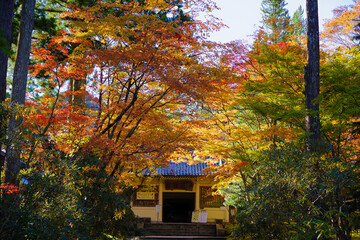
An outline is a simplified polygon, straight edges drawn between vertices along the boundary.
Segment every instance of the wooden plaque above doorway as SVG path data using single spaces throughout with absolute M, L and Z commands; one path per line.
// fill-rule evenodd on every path
M 165 189 L 168 190 L 181 190 L 192 191 L 193 189 L 193 182 L 190 180 L 165 180 Z

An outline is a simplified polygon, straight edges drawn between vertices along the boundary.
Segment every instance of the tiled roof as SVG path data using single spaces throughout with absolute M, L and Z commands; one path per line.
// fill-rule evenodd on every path
M 201 163 L 193 164 L 191 165 L 185 162 L 176 163 L 172 162 L 167 166 L 162 168 L 158 168 L 156 171 L 157 176 L 158 175 L 171 176 L 199 176 L 206 175 L 206 173 L 202 171 L 207 167 L 207 163 Z

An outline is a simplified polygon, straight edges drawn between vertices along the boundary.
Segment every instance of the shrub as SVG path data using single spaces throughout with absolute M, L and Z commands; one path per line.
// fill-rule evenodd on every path
M 328 239 L 335 235 L 340 239 L 350 239 L 351 231 L 359 228 L 360 193 L 359 182 L 359 164 L 340 157 L 333 157 L 325 153 L 321 157 L 309 156 L 294 144 L 289 144 L 282 147 L 262 152 L 259 157 L 252 174 L 255 173 L 252 183 L 245 188 L 241 182 L 234 183 L 227 191 L 227 203 L 237 207 L 236 225 L 233 234 L 236 238 L 249 237 L 253 239 Z

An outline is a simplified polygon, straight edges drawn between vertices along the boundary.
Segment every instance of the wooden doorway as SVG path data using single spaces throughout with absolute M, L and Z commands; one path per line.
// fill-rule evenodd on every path
M 195 208 L 195 193 L 181 192 L 163 192 L 163 222 L 180 222 L 187 223 L 191 222 L 192 211 L 193 212 Z

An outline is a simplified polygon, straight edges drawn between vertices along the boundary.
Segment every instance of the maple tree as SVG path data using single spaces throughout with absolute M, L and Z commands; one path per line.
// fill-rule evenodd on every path
M 350 46 L 346 41 L 336 49 L 331 48 L 326 56 L 327 60 L 322 65 L 322 83 L 323 85 L 319 99 L 319 103 L 326 110 L 322 113 L 324 121 L 325 138 L 332 143 L 332 150 L 334 155 L 347 155 L 348 159 L 358 160 L 358 122 L 359 104 L 357 100 L 359 97 L 359 81 L 357 72 L 358 50 L 358 46 L 354 45 Z M 343 29 L 344 25 L 349 24 L 337 15 L 336 11 L 333 19 L 329 20 L 329 23 L 338 24 L 338 29 Z M 329 32 L 332 25 L 326 23 L 324 33 Z M 349 32 L 344 32 L 343 38 L 349 37 Z M 352 35 L 356 33 L 357 29 L 353 28 Z M 360 2 L 356 2 L 352 12 Z M 325 33 L 325 40 L 327 38 Z
M 305 50 L 295 42 L 287 42 L 276 44 L 268 43 L 269 36 L 260 32 L 259 37 L 254 43 L 252 50 L 244 51 L 246 57 L 238 56 L 234 56 L 236 61 L 235 66 L 240 72 L 239 76 L 240 78 L 238 92 L 232 92 L 233 101 L 220 101 L 223 105 L 217 113 L 225 115 L 213 118 L 214 120 L 219 119 L 217 125 L 223 126 L 228 135 L 232 135 L 231 139 L 237 139 L 236 141 L 228 140 L 233 143 L 238 142 L 239 144 L 233 146 L 233 150 L 237 149 L 238 153 L 232 153 L 238 156 L 244 154 L 245 162 L 252 162 L 251 158 L 251 154 L 245 157 L 248 153 L 265 149 L 269 147 L 275 147 L 299 135 L 303 128 L 304 105 L 303 94 L 303 83 L 301 79 L 303 75 L 303 71 L 302 67 L 305 62 Z M 244 165 L 240 159 L 239 166 Z M 238 171 L 237 166 L 232 171 Z M 233 97 L 235 93 L 236 98 Z
M 360 5 L 359 1 L 354 1 L 354 4 L 350 6 L 344 6 L 333 10 L 334 17 L 328 20 L 324 25 L 324 30 L 321 34 L 322 44 L 322 48 L 323 48 L 330 52 L 338 48 L 342 48 L 351 49 L 357 45 L 356 36 L 359 35 L 357 27 L 358 22 L 358 16 Z
M 321 93 L 316 101 L 321 108 L 322 131 L 325 149 L 317 158 L 312 158 L 304 152 L 304 119 L 306 115 L 303 80 L 307 53 L 302 34 L 301 9 L 292 21 L 287 14 L 276 21 L 275 28 L 257 30 L 252 46 L 247 46 L 239 41 L 219 45 L 206 40 L 207 33 L 222 26 L 215 18 L 205 23 L 195 19 L 198 12 L 211 11 L 215 6 L 211 1 L 73 1 L 60 7 L 62 29 L 57 33 L 36 32 L 37 41 L 33 43 L 30 71 L 33 91 L 28 93 L 25 109 L 11 109 L 2 104 L 7 118 L 12 114 L 22 115 L 24 120 L 18 131 L 25 140 L 21 142 L 22 158 L 29 169 L 23 170 L 19 176 L 28 183 L 19 195 L 18 188 L 7 185 L 2 186 L 5 192 L 0 201 L 8 213 L 8 223 L 0 228 L 0 233 L 19 238 L 30 233 L 33 238 L 58 236 L 83 239 L 109 236 L 126 237 L 136 235 L 135 219 L 130 207 L 131 193 L 143 172 L 167 164 L 169 160 L 188 159 L 190 164 L 197 161 L 207 161 L 226 204 L 237 207 L 237 225 L 234 231 L 236 237 L 251 236 L 262 239 L 303 237 L 325 239 L 331 235 L 337 235 L 339 239 L 348 239 L 351 230 L 358 228 L 355 217 L 359 200 L 358 187 L 359 106 L 358 49 L 356 45 L 323 50 L 321 61 Z M 356 23 L 349 32 L 342 31 L 349 22 L 342 20 L 345 15 L 355 16 L 357 1 L 354 7 L 340 10 L 325 28 L 324 36 L 329 42 L 333 40 L 328 33 L 337 25 L 337 34 L 343 38 L 356 33 Z
M 329 143 L 331 143 L 333 156 L 347 155 L 347 158 L 354 159 L 358 148 L 357 124 L 358 108 L 359 105 L 356 99 L 359 97 L 357 72 L 358 46 L 353 42 L 353 38 L 357 33 L 355 16 L 359 9 L 359 1 L 357 1 L 351 6 L 339 8 L 334 10 L 334 17 L 324 24 L 324 30 L 321 35 L 323 44 L 323 49 L 327 52 L 322 52 L 324 57 L 321 61 L 321 68 L 322 72 L 321 77 L 322 86 L 318 101 L 324 110 L 321 113 L 324 124 L 324 136 Z
M 176 121 L 165 116 L 165 103 L 175 110 L 182 104 L 189 102 L 189 98 L 200 99 L 203 93 L 216 89 L 210 81 L 205 81 L 202 74 L 211 72 L 220 73 L 215 67 L 206 67 L 200 60 L 202 52 L 201 48 L 195 49 L 196 43 L 200 48 L 202 36 L 194 36 L 195 22 L 186 16 L 179 5 L 176 10 L 171 8 L 175 5 L 163 4 L 160 12 L 152 11 L 156 5 L 144 4 L 136 12 L 140 14 L 128 23 L 129 16 L 116 17 L 116 12 L 108 15 L 108 11 L 116 10 L 116 5 L 104 2 L 94 6 L 68 5 L 80 15 L 74 15 L 71 11 L 64 15 L 65 19 L 72 19 L 72 24 L 78 29 L 68 33 L 64 38 L 57 37 L 46 46 L 47 50 L 40 45 L 38 49 L 34 51 L 34 59 L 39 55 L 39 61 L 47 60 L 42 64 L 34 65 L 33 76 L 51 76 L 49 85 L 58 86 L 58 96 L 43 96 L 47 108 L 40 108 L 41 102 L 35 104 L 39 109 L 48 110 L 48 115 L 44 112 L 27 119 L 34 119 L 43 124 L 43 128 L 32 129 L 35 135 L 46 139 L 50 135 L 60 148 L 67 152 L 74 152 L 80 147 L 68 143 L 72 141 L 85 143 L 90 140 L 89 135 L 95 133 L 98 139 L 92 141 L 107 144 L 113 143 L 125 146 L 140 124 L 147 120 L 154 121 L 146 126 L 160 125 L 162 134 L 158 136 L 163 142 L 166 138 L 175 145 L 175 140 L 185 133 L 180 126 L 178 131 L 168 131 Z M 150 149 L 158 144 L 151 144 L 150 138 L 146 141 L 142 140 L 143 150 L 139 152 L 138 147 L 118 153 L 111 153 L 122 158 L 122 154 L 128 155 L 157 154 L 161 155 L 161 149 Z M 104 26 L 112 22 L 129 25 L 116 34 L 111 28 L 105 32 L 97 26 Z M 128 13 L 130 17 L 134 17 L 133 7 L 140 4 L 136 2 L 121 4 Z M 87 12 L 93 12 L 97 9 L 101 9 L 105 14 L 96 20 Z M 69 80 L 70 89 L 63 96 L 59 89 Z M 78 130 L 85 138 L 78 140 L 72 139 Z M 31 162 L 37 143 L 31 148 L 29 156 Z M 54 107 L 49 106 L 49 97 L 56 99 Z M 63 117 L 56 119 L 60 114 L 65 115 L 69 109 L 68 118 Z M 87 106 L 92 104 L 98 108 L 94 111 Z M 73 104 L 64 108 L 66 100 Z M 210 6 L 203 2 L 202 10 Z M 56 134 L 47 132 L 50 126 Z M 72 72 L 63 70 L 70 67 L 74 68 Z M 154 132 L 148 131 L 150 136 L 154 136 Z M 119 168 L 119 163 L 115 163 L 115 169 Z M 118 40 L 119 45 L 111 45 Z M 144 120 L 147 113 L 151 117 Z M 121 96 L 113 98 L 114 93 Z M 184 124 L 189 121 L 178 120 Z M 86 94 L 88 103 L 84 103 Z M 83 130 L 74 126 L 82 126 Z M 146 136 L 144 130 L 141 136 Z M 160 61 L 172 60 L 165 63 Z M 68 50 L 65 44 L 71 47 Z M 92 32 L 91 37 L 87 32 Z M 91 79 L 86 79 L 92 74 Z M 45 120 L 39 121 L 44 116 Z M 99 151 L 104 148 L 99 146 Z M 65 125 L 67 129 L 61 129 Z M 191 65 L 188 69 L 184 67 Z M 84 120 L 89 122 L 83 124 Z
M 165 161 L 167 155 L 163 155 L 165 150 L 180 148 L 179 140 L 186 137 L 184 127 L 189 121 L 172 119 L 166 116 L 168 110 L 179 108 L 193 99 L 201 99 L 205 92 L 216 91 L 215 77 L 219 72 L 216 66 L 207 66 L 200 57 L 205 53 L 201 49 L 201 39 L 193 34 L 194 23 L 175 16 L 167 22 L 153 13 L 147 14 L 142 11 L 154 8 L 146 4 L 135 11 L 140 14 L 135 16 L 133 6 L 139 4 L 135 2 L 121 4 L 125 12 L 129 10 L 130 18 L 126 15 L 118 17 L 114 14 L 107 13 L 97 18 L 89 13 L 114 9 L 118 5 L 103 3 L 90 7 L 71 6 L 75 9 L 67 13 L 66 17 L 74 19 L 73 24 L 78 26 L 79 30 L 74 30 L 66 41 L 78 42 L 77 46 L 67 60 L 67 69 L 73 68 L 73 72 L 66 76 L 74 82 L 80 82 L 83 87 L 75 91 L 67 91 L 67 96 L 87 96 L 88 104 L 94 104 L 96 109 L 85 108 L 78 104 L 72 105 L 72 115 L 81 119 L 81 123 L 74 118 L 70 123 L 66 131 L 58 129 L 51 134 L 53 138 L 61 149 L 71 152 L 86 148 L 91 148 L 93 152 L 102 156 L 105 161 L 103 167 L 109 170 L 110 175 L 114 175 L 119 169 L 130 170 L 135 166 L 131 163 L 141 166 L 143 160 L 148 164 L 161 164 L 160 156 Z M 81 147 L 69 144 L 62 144 L 62 140 L 67 142 L 75 135 L 84 137 L 76 141 L 84 143 Z M 120 28 L 116 31 L 108 27 L 110 23 L 120 26 L 130 24 L 128 28 Z M 172 5 L 163 4 L 162 12 L 171 11 Z M 148 156 L 152 155 L 156 162 L 152 162 L 142 155 Z M 47 66 L 37 66 L 37 71 Z M 87 79 L 90 74 L 92 79 Z M 180 128 L 177 124 L 183 124 Z
M 216 173 L 217 187 L 225 196 L 226 203 L 237 208 L 237 219 L 233 233 L 233 237 L 276 238 L 282 239 L 299 237 L 326 238 L 333 234 L 339 239 L 349 239 L 351 231 L 360 227 L 354 222 L 356 218 L 353 214 L 358 211 L 355 206 L 359 199 L 357 180 L 358 126 L 358 92 L 356 72 L 358 48 L 354 46 L 350 51 L 340 47 L 334 52 L 322 52 L 321 64 L 322 68 L 321 80 L 323 85 L 319 97 L 315 98 L 313 103 L 320 105 L 323 110 L 320 115 L 323 123 L 322 133 L 324 137 L 324 146 L 318 146 L 322 153 L 316 157 L 309 157 L 304 151 L 304 119 L 305 115 L 304 80 L 303 68 L 306 64 L 306 48 L 301 36 L 289 36 L 286 42 L 274 42 L 271 35 L 260 29 L 252 46 L 247 48 L 240 44 L 232 51 L 228 51 L 229 63 L 237 72 L 239 79 L 235 89 L 233 85 L 231 101 L 225 94 L 209 107 L 208 130 L 211 141 L 204 146 L 209 152 L 210 148 L 227 161 L 225 166 L 212 166 L 209 172 Z M 314 212 L 303 211 L 300 209 L 313 209 Z M 347 211 L 342 211 L 340 206 L 346 206 Z M 288 25 L 288 32 L 292 32 L 292 26 Z
M 33 79 L 45 85 L 28 95 L 21 132 L 27 141 L 22 142 L 23 160 L 33 170 L 23 172 L 21 176 L 32 179 L 28 189 L 36 191 L 36 183 L 50 184 L 52 182 L 65 190 L 62 203 L 51 198 L 52 207 L 69 205 L 67 217 L 45 215 L 62 231 L 64 223 L 69 224 L 72 214 L 81 214 L 70 199 L 80 199 L 89 216 L 88 221 L 79 222 L 80 226 L 100 226 L 88 234 L 97 235 L 111 230 L 100 227 L 109 218 L 125 218 L 128 214 L 121 216 L 115 212 L 129 211 L 129 199 L 126 192 L 128 188 L 135 184 L 134 177 L 147 167 L 156 167 L 167 163 L 176 152 L 183 152 L 196 149 L 198 134 L 192 127 L 202 123 L 196 121 L 197 113 L 194 107 L 220 91 L 223 84 L 221 77 L 230 69 L 219 61 L 215 53 L 220 47 L 213 43 L 206 41 L 206 33 L 221 26 L 216 20 L 203 23 L 192 18 L 197 11 L 207 11 L 215 6 L 209 1 L 184 2 L 144 1 L 110 2 L 105 1 L 81 2 L 75 1 L 67 5 L 67 11 L 61 15 L 68 27 L 52 38 L 38 34 L 38 40 L 33 46 L 30 70 Z M 107 212 L 100 209 L 108 207 L 98 200 L 106 195 L 111 199 L 118 197 L 122 200 Z M 46 204 L 46 198 L 40 198 L 38 202 L 43 208 Z M 34 219 L 42 213 L 32 209 Z M 98 207 L 96 212 L 90 209 L 91 202 Z M 44 176 L 38 178 L 35 172 L 45 172 Z M 31 192 L 26 195 L 29 199 L 35 197 Z M 107 232 L 116 235 L 127 233 Z M 79 169 L 78 174 L 74 174 L 73 169 Z M 99 213 L 108 214 L 100 218 Z M 81 186 L 80 190 L 74 185 Z

